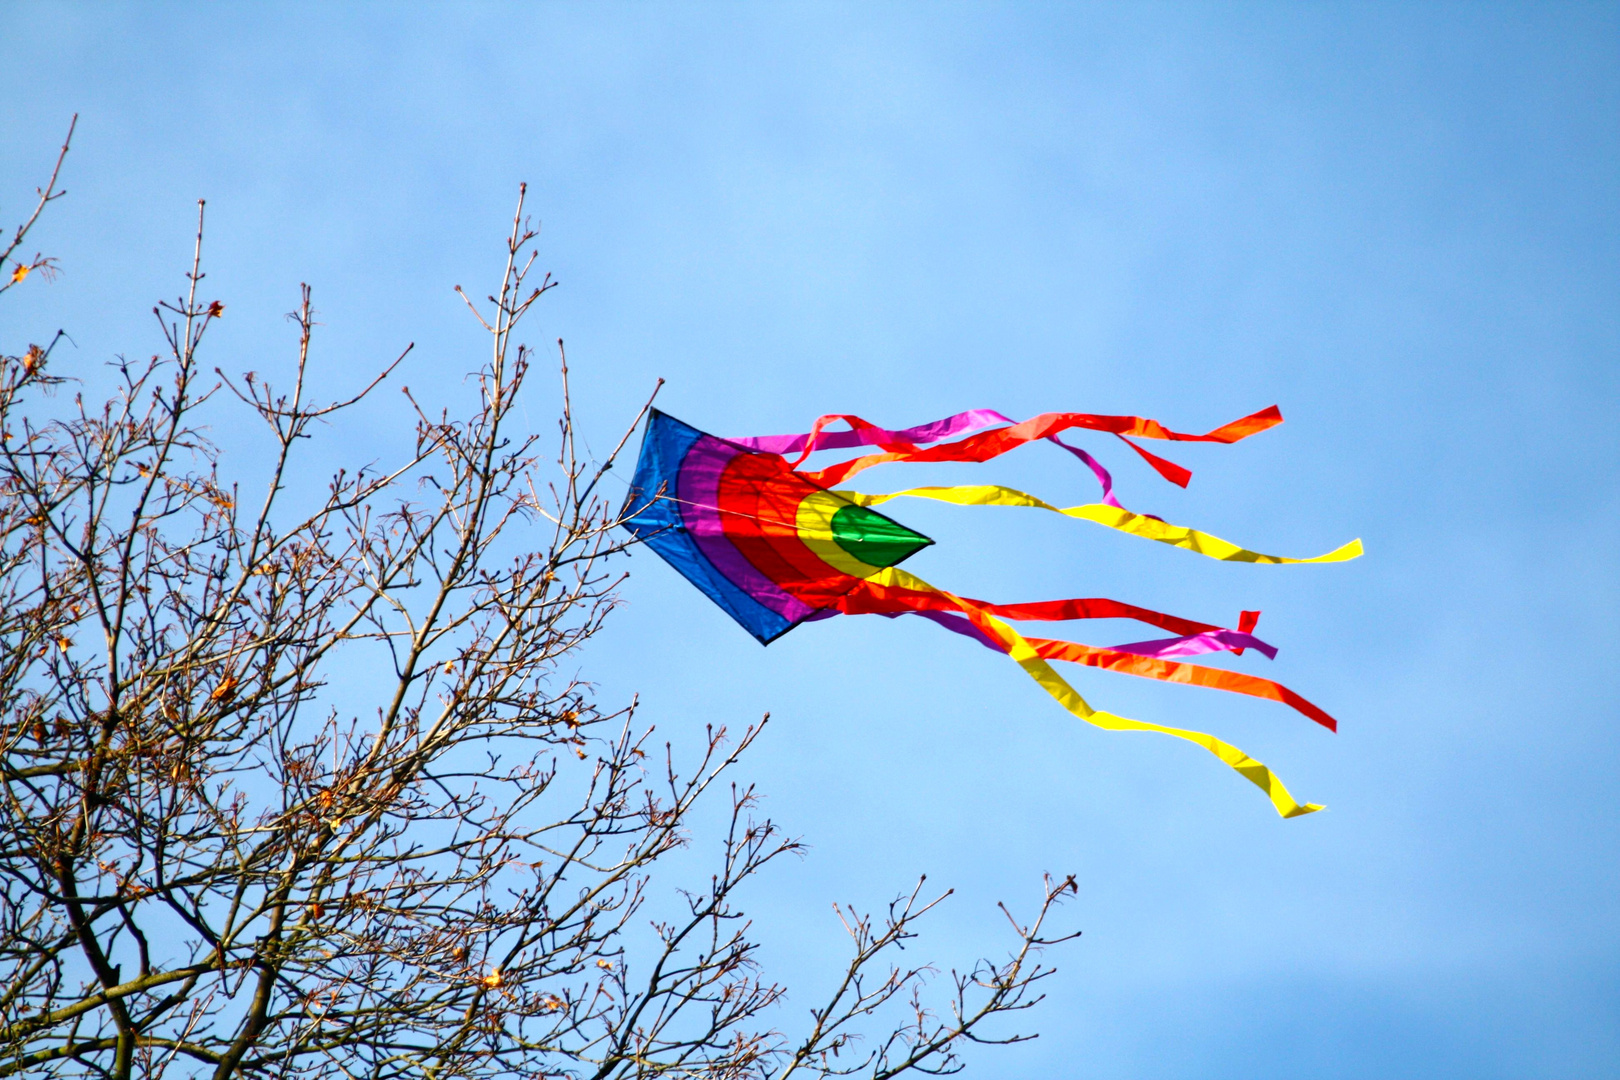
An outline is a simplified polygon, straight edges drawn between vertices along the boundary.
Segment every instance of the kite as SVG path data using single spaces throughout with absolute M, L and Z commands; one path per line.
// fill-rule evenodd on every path
M 1235 671 L 1185 662 L 1187 657 L 1252 649 L 1272 659 L 1277 650 L 1254 635 L 1260 612 L 1243 611 L 1234 629 L 1178 617 L 1113 600 L 1089 598 L 998 605 L 942 590 L 899 568 L 899 564 L 934 541 L 872 508 L 898 498 L 921 498 L 971 506 L 1013 506 L 1047 510 L 1225 561 L 1269 564 L 1342 562 L 1363 553 L 1359 539 L 1313 558 L 1290 558 L 1254 552 L 1208 534 L 1125 509 L 1115 494 L 1111 475 L 1093 456 L 1059 437 L 1074 429 L 1114 434 L 1171 483 L 1186 487 L 1191 472 L 1148 451 L 1132 439 L 1232 443 L 1282 423 L 1275 405 L 1201 435 L 1175 432 L 1148 418 L 1053 412 L 1018 423 L 992 410 L 974 410 L 905 430 L 888 430 L 851 415 L 823 415 L 806 434 L 731 439 L 717 438 L 652 408 L 621 521 L 625 527 L 765 645 L 802 623 L 844 614 L 919 615 L 1009 657 L 1074 716 L 1105 730 L 1159 732 L 1202 746 L 1263 791 L 1283 818 L 1299 817 L 1323 807 L 1298 802 L 1266 765 L 1218 738 L 1204 733 L 1121 717 L 1092 707 L 1052 665 L 1064 661 L 1159 680 L 1219 689 L 1284 703 L 1332 732 L 1338 725 L 1329 713 L 1277 682 Z M 1101 501 L 1063 508 L 1021 491 L 995 485 L 922 487 L 875 495 L 837 487 L 869 467 L 890 462 L 984 462 L 1035 440 L 1051 441 L 1086 464 L 1101 486 Z M 1010 623 L 1104 619 L 1137 620 L 1174 636 L 1104 647 L 1024 635 Z M 878 449 L 816 470 L 802 468 L 813 452 L 862 447 Z M 840 421 L 850 430 L 825 430 Z

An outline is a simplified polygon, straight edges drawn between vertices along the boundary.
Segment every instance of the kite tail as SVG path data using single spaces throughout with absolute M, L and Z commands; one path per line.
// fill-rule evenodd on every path
M 855 416 L 839 414 L 818 419 L 811 433 L 801 436 L 780 436 L 742 441 L 752 449 L 788 447 L 799 452 L 795 467 L 815 450 L 858 445 L 877 445 L 883 450 L 802 474 L 817 486 L 832 486 L 872 466 L 889 462 L 985 462 L 1034 440 L 1049 438 L 1073 429 L 1093 430 L 1117 435 L 1166 479 L 1185 488 L 1192 474 L 1184 468 L 1150 453 L 1132 441 L 1130 437 L 1182 441 L 1233 443 L 1283 422 L 1280 412 L 1274 405 L 1203 434 L 1182 433 L 1167 428 L 1155 420 L 1141 417 L 1075 413 L 1047 413 L 1007 427 L 974 433 L 956 441 L 925 447 L 916 445 L 1007 418 L 988 410 L 977 410 L 913 429 L 890 432 Z M 821 428 L 837 419 L 849 423 L 853 431 L 825 434 Z
M 1020 506 L 1038 508 L 1103 525 L 1133 535 L 1193 551 L 1217 560 L 1266 564 L 1294 564 L 1340 562 L 1363 555 L 1362 541 L 1355 539 L 1326 554 L 1305 558 L 1269 555 L 1249 550 L 1207 533 L 1170 524 L 1154 516 L 1133 513 L 1116 504 L 1096 503 L 1060 508 L 1025 492 L 997 485 L 964 485 L 948 487 L 921 487 L 883 494 L 869 494 L 844 490 L 835 493 L 861 506 L 874 506 L 899 497 L 923 498 L 964 505 Z
M 1239 630 L 1224 629 L 1109 600 L 1079 599 L 1002 606 L 956 596 L 929 585 L 928 592 L 891 588 L 880 594 L 858 587 L 838 608 L 844 614 L 921 614 L 996 651 L 1006 652 L 1002 642 L 956 614 L 969 615 L 969 607 L 1001 620 L 1056 621 L 1103 618 L 1129 618 L 1181 632 L 1179 637 L 1099 648 L 1074 642 L 1033 637 L 1025 639 L 1043 659 L 1062 660 L 1152 679 L 1221 690 L 1284 703 L 1331 731 L 1337 731 L 1337 721 L 1326 711 L 1280 683 L 1239 672 L 1175 662 L 1172 657 L 1254 648 L 1273 659 L 1278 650 L 1250 633 L 1259 619 L 1259 612 L 1243 612 Z
M 1053 659 L 1071 660 L 1145 676 L 1254 693 L 1258 687 L 1238 690 L 1239 683 L 1220 685 L 1221 680 L 1204 681 L 1205 677 L 1185 673 L 1218 671 L 1187 664 L 1177 664 L 1119 649 L 1103 649 L 1047 639 L 1026 639 L 996 615 L 998 611 L 1013 617 L 1041 617 L 1028 613 L 1040 605 L 998 606 L 965 599 L 934 587 L 906 572 L 893 567 L 879 571 L 845 596 L 839 607 L 845 614 L 914 612 L 932 617 L 952 612 L 966 616 L 977 636 L 997 650 L 1006 653 L 1071 714 L 1101 729 L 1117 731 L 1150 731 L 1170 735 L 1205 748 L 1263 791 L 1283 818 L 1297 817 L 1322 809 L 1322 805 L 1297 802 L 1280 780 L 1263 764 L 1233 746 L 1208 734 L 1129 719 L 1093 708 L 1047 661 Z M 1313 718 L 1333 728 L 1332 718 L 1277 684 L 1254 679 L 1274 692 L 1256 694 L 1314 710 Z M 1259 647 L 1262 643 L 1243 632 L 1222 631 L 1234 635 L 1227 646 Z M 1093 604 L 1098 601 L 1071 601 L 1054 603 Z M 1020 616 L 1011 616 L 1013 609 L 1026 612 Z M 1232 676 L 1237 673 L 1219 671 L 1219 675 Z M 1217 627 L 1199 633 L 1218 633 Z M 1052 606 L 1051 618 L 1061 609 Z

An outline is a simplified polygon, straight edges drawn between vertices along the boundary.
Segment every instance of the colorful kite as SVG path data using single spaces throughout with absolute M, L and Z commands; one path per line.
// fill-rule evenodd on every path
M 1012 658 L 1073 715 L 1104 729 L 1160 732 L 1203 746 L 1264 791 L 1283 818 L 1305 815 L 1322 807 L 1297 802 L 1266 766 L 1212 735 L 1123 718 L 1091 707 L 1049 663 L 1062 660 L 1149 678 L 1215 688 L 1283 702 L 1332 731 L 1337 723 L 1328 713 L 1274 681 L 1181 660 L 1204 653 L 1252 649 L 1274 658 L 1276 649 L 1252 635 L 1260 613 L 1244 612 L 1233 630 L 1106 599 L 1069 599 L 1020 604 L 994 604 L 954 595 L 897 568 L 932 540 L 869 508 L 903 496 L 962 504 L 1041 508 L 1226 561 L 1265 563 L 1337 562 L 1361 555 L 1359 539 L 1318 557 L 1299 559 L 1259 554 L 1215 537 L 1125 509 L 1114 495 L 1111 476 L 1091 455 L 1057 437 L 1071 428 L 1113 433 L 1171 482 L 1185 487 L 1191 472 L 1148 452 L 1131 438 L 1232 443 L 1282 422 L 1274 406 L 1201 435 L 1180 433 L 1143 418 L 1069 413 L 1044 414 L 1018 424 L 992 410 L 974 410 L 914 428 L 891 432 L 849 415 L 822 416 L 807 434 L 723 440 L 652 409 L 623 518 L 628 529 L 766 645 L 803 622 L 841 614 L 920 615 Z M 1102 485 L 1102 501 L 1063 509 L 1021 491 L 990 485 L 914 488 L 880 495 L 832 489 L 857 473 L 885 462 L 983 462 L 1039 438 L 1053 442 L 1084 462 Z M 1098 618 L 1132 619 L 1170 632 L 1174 637 L 1103 647 L 1021 635 L 1008 621 L 1060 621 Z M 800 469 L 812 452 L 867 446 L 880 450 L 811 472 Z M 841 420 L 850 431 L 823 430 Z

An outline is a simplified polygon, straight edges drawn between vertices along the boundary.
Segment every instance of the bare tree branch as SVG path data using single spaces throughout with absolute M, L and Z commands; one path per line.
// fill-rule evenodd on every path
M 606 561 L 630 541 L 600 490 L 653 398 L 602 461 L 580 453 L 561 342 L 557 442 L 519 433 L 509 421 L 534 359 L 514 332 L 553 279 L 531 280 L 535 236 L 519 195 L 499 285 L 478 317 L 492 350 L 472 376 L 477 399 L 464 417 L 426 407 L 405 387 L 416 436 L 401 461 L 340 471 L 312 491 L 298 453 L 322 421 L 340 418 L 404 363 L 409 346 L 353 395 L 313 405 L 315 314 L 307 285 L 292 316 L 298 343 L 285 390 L 255 373 L 204 376 L 199 350 L 225 305 L 204 295 L 203 203 L 184 295 L 156 307 L 169 354 L 114 366 L 117 388 L 105 400 L 50 404 L 49 347 L 0 358 L 0 1076 L 195 1076 L 404 1077 L 757 1078 L 954 1072 L 965 1043 L 1019 1040 L 983 1029 L 986 1020 L 1036 1003 L 1046 917 L 1074 882 L 1053 883 L 1008 960 L 953 974 L 939 1017 L 922 1003 L 933 968 L 890 963 L 935 904 L 917 887 L 877 920 L 839 907 L 854 953 L 830 997 L 799 1038 L 778 1031 L 784 989 L 762 976 L 741 895 L 750 879 L 802 845 L 760 814 L 754 789 L 730 778 L 766 721 L 731 736 L 713 727 L 688 762 L 667 742 L 657 754 L 634 706 L 603 710 L 570 666 L 616 604 L 620 576 Z M 693 809 L 729 789 L 731 811 L 710 878 L 669 912 L 652 876 L 660 861 L 689 844 Z M 219 409 L 248 410 L 272 442 L 260 496 L 225 478 L 207 431 Z M 15 250 L 56 191 L 65 145 L 38 207 L 6 251 Z

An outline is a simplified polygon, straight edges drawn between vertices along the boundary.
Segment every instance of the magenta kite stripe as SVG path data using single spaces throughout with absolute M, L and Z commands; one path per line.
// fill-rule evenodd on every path
M 814 450 L 842 449 L 893 442 L 927 443 L 961 434 L 972 429 L 998 423 L 1014 423 L 1011 419 L 992 409 L 975 409 L 911 428 L 895 431 L 870 426 L 849 431 L 828 432 L 821 430 L 822 425 L 840 417 L 836 414 L 819 418 L 813 431 L 808 433 L 738 438 L 729 441 L 752 450 L 780 454 L 801 453 L 814 437 Z

